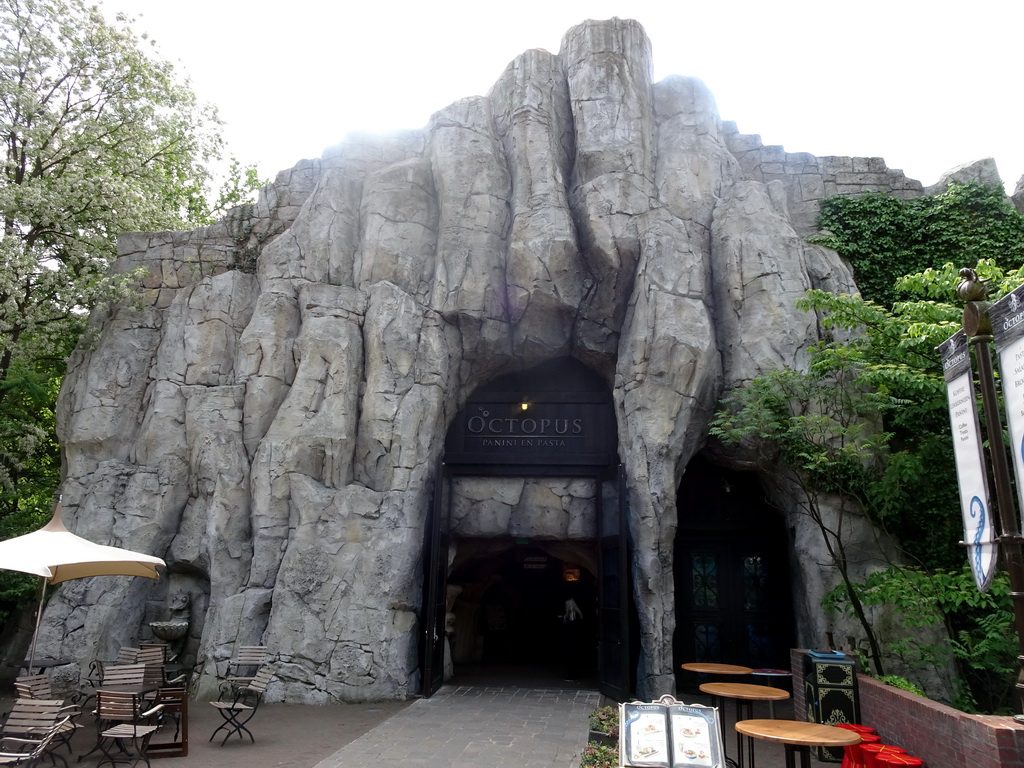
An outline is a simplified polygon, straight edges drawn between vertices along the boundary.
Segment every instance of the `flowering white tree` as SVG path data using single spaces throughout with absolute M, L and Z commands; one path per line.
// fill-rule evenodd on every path
M 123 16 L 110 23 L 81 0 L 0 0 L 0 135 L 3 145 L 0 172 L 0 516 L 17 508 L 29 488 L 17 488 L 47 450 L 55 456 L 50 414 L 66 356 L 79 336 L 87 310 L 128 288 L 106 272 L 116 253 L 116 235 L 121 232 L 178 229 L 206 222 L 211 211 L 205 200 L 211 164 L 221 157 L 220 123 L 214 108 L 199 104 L 187 80 L 177 76 L 172 65 L 157 58 L 147 37 L 134 34 Z

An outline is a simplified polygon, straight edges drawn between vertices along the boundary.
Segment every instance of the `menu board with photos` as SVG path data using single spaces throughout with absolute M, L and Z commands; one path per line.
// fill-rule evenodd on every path
M 685 704 L 668 695 L 655 702 L 648 703 L 636 702 L 620 704 L 620 765 L 641 768 L 678 768 L 682 766 L 697 768 L 721 768 L 724 764 L 720 725 L 717 708 Z

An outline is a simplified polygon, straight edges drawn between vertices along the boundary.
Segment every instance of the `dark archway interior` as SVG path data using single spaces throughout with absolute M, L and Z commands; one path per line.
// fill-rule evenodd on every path
M 530 368 L 499 376 L 478 386 L 450 425 L 445 441 L 445 467 L 452 475 L 472 477 L 587 478 L 597 490 L 586 502 L 593 505 L 592 518 L 575 507 L 569 524 L 559 528 L 557 515 L 567 511 L 554 504 L 552 525 L 543 516 L 544 504 L 526 508 L 534 517 L 497 522 L 485 516 L 471 520 L 462 531 L 456 521 L 449 532 L 455 553 L 447 576 L 445 679 L 460 684 L 564 685 L 571 680 L 582 686 L 597 684 L 598 612 L 598 549 L 595 541 L 582 538 L 596 535 L 601 482 L 618 463 L 614 408 L 609 384 L 578 359 L 563 357 L 544 361 Z M 451 515 L 451 500 L 438 495 L 438 515 Z M 432 683 L 438 650 L 435 633 L 431 638 Z M 567 621 L 567 600 L 571 600 L 579 613 Z
M 458 592 L 451 601 L 452 622 L 449 633 L 455 682 L 497 682 L 513 679 L 520 684 L 529 679 L 539 684 L 592 681 L 596 676 L 597 600 L 596 578 L 584 563 L 592 558 L 589 543 L 551 542 L 529 542 L 511 539 L 459 540 L 459 561 L 448 576 L 450 592 Z M 566 601 L 572 599 L 580 613 L 566 621 Z
M 679 691 L 689 687 L 679 665 L 691 661 L 709 661 L 738 664 L 759 668 L 789 668 L 789 650 L 795 639 L 789 569 L 790 539 L 781 514 L 768 503 L 756 475 L 722 468 L 700 454 L 690 461 L 679 487 L 677 504 L 679 524 L 676 537 L 674 567 L 676 623 L 673 652 Z

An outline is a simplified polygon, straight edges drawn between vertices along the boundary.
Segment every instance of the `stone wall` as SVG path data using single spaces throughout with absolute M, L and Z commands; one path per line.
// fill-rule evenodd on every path
M 882 192 L 909 199 L 924 194 L 922 183 L 905 176 L 902 171 L 888 168 L 883 158 L 829 156 L 819 157 L 803 152 L 788 152 L 780 145 L 763 146 L 759 135 L 740 134 L 734 122 L 723 122 L 723 131 L 729 151 L 736 157 L 746 177 L 764 183 L 775 181 L 781 182 L 786 190 L 787 207 L 795 229 L 802 237 L 816 233 L 815 221 L 818 213 L 818 200 L 838 194 L 854 195 L 869 191 Z

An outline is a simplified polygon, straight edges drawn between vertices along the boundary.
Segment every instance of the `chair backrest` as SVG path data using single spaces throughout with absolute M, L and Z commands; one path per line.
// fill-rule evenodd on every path
M 268 661 L 269 657 L 268 651 L 266 646 L 240 646 L 237 651 L 236 656 L 229 662 L 233 666 L 260 666 L 264 664 Z
M 161 645 L 159 646 L 145 646 L 139 649 L 135 659 L 135 663 L 154 664 L 158 664 L 163 665 L 166 661 L 166 646 Z
M 153 642 L 149 643 L 140 643 L 140 656 L 139 661 L 142 661 L 141 653 L 154 653 L 154 649 L 159 649 L 161 658 L 159 659 L 167 664 L 169 658 L 170 650 L 168 644 L 163 642 Z
M 43 674 L 18 676 L 15 680 L 15 687 L 20 698 L 27 699 L 53 699 L 55 698 L 52 692 L 51 682 L 48 676 Z
M 114 665 L 123 665 L 136 663 L 140 649 L 132 647 L 121 647 L 114 661 Z
M 101 684 L 106 686 L 115 685 L 123 685 L 140 686 L 143 684 L 147 665 L 143 664 L 128 664 L 124 665 L 108 665 L 103 670 L 103 678 Z
M 164 665 L 161 661 L 160 663 L 148 663 L 144 664 L 143 681 L 143 686 L 152 686 L 159 687 L 165 684 L 165 672 Z
M 97 699 L 96 714 L 98 723 L 102 724 L 111 721 L 133 722 L 139 719 L 142 697 L 132 693 L 110 691 L 101 689 L 96 692 Z
M 12 737 L 34 739 L 40 739 L 58 721 L 64 701 L 57 699 L 26 699 L 20 698 L 15 701 L 0 731 L 3 737 Z
M 53 741 L 60 735 L 62 730 L 71 719 L 70 716 L 56 719 L 42 732 L 33 736 L 32 740 L 38 739 L 31 750 L 18 755 L 18 763 L 24 762 L 28 765 L 36 765 L 42 756 L 58 745 Z
M 265 691 L 274 676 L 274 671 L 271 667 L 265 666 L 258 671 L 253 679 L 243 690 L 258 695 L 262 695 Z

